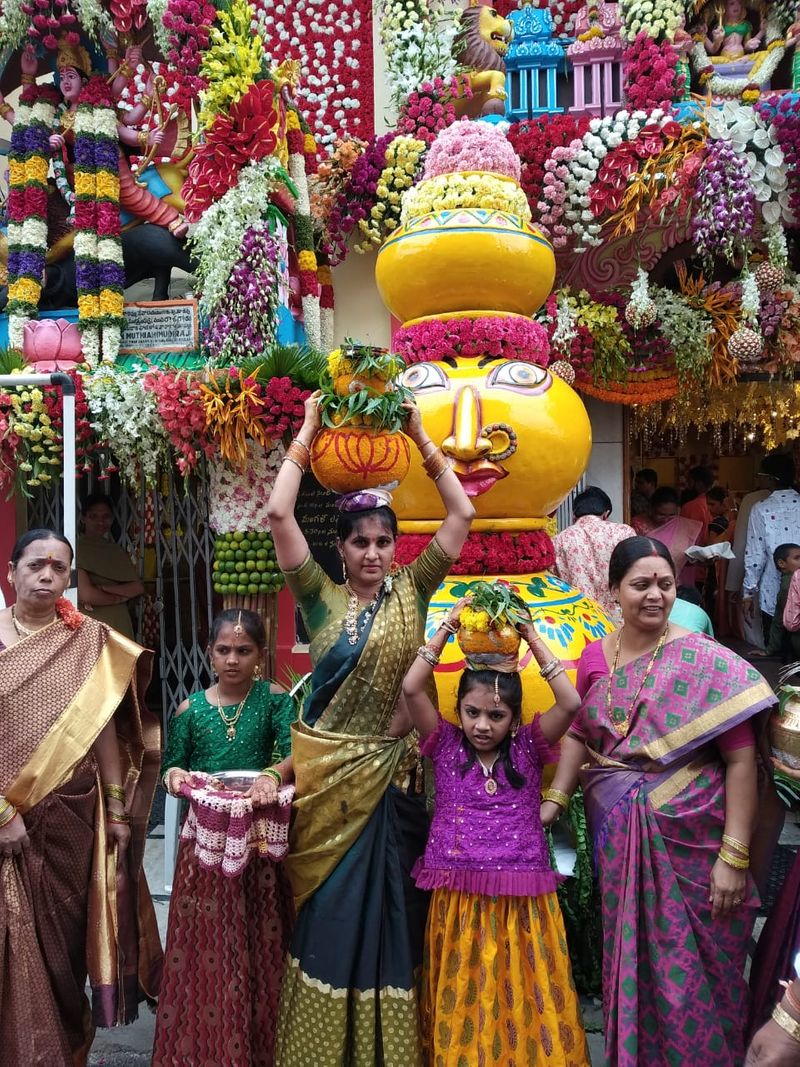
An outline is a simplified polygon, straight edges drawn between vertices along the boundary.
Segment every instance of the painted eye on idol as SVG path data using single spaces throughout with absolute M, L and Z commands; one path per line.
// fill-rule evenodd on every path
M 536 364 L 519 361 L 507 361 L 494 368 L 489 374 L 487 381 L 490 387 L 500 387 L 526 391 L 534 389 L 542 393 L 550 387 L 551 380 L 548 372 Z
M 432 363 L 423 362 L 411 366 L 402 375 L 400 383 L 416 393 L 436 389 L 447 389 L 450 381 L 441 368 Z

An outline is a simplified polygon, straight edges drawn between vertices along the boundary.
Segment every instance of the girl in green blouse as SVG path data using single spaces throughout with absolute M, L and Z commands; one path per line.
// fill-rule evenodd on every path
M 279 994 L 292 918 L 291 893 L 281 867 L 266 858 L 254 858 L 239 877 L 229 878 L 201 866 L 194 855 L 194 841 L 181 842 L 171 897 L 167 945 L 152 1061 L 154 1065 L 215 1062 L 237 1067 L 267 1067 L 273 1063 L 273 1049 Z M 290 727 L 295 717 L 294 704 L 288 694 L 272 691 L 271 684 L 258 676 L 266 641 L 263 623 L 255 612 L 226 609 L 213 620 L 208 652 L 217 681 L 210 688 L 194 693 L 178 707 L 170 725 L 162 765 L 165 788 L 174 796 L 193 771 L 264 770 L 248 792 L 255 807 L 275 803 L 279 784 L 291 780 Z

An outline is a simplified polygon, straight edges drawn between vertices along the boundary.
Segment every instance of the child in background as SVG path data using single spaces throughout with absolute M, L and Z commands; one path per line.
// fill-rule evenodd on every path
M 800 545 L 792 543 L 778 545 L 773 554 L 774 563 L 781 575 L 781 580 L 776 607 L 770 628 L 767 646 L 764 652 L 756 651 L 752 653 L 756 656 L 779 657 L 785 662 L 800 658 L 800 633 L 788 632 L 784 622 L 784 613 L 793 576 L 800 568 Z
M 558 758 L 553 746 L 570 726 L 581 702 L 562 665 L 539 639 L 531 622 L 518 625 L 558 703 L 528 725 L 521 726 L 522 685 L 519 673 L 466 669 L 461 676 L 456 701 L 461 728 L 441 719 L 427 694 L 434 667 L 450 634 L 457 631 L 462 601 L 419 654 L 406 675 L 403 690 L 411 719 L 421 738 L 421 752 L 434 762 L 436 806 L 426 852 L 412 872 L 419 887 L 433 890 L 427 926 L 421 1014 L 429 1063 L 436 1067 L 459 1067 L 463 1064 L 501 1063 L 507 1067 L 588 1067 L 590 1061 L 569 961 L 562 917 L 555 890 L 559 877 L 551 868 L 540 816 L 542 767 Z

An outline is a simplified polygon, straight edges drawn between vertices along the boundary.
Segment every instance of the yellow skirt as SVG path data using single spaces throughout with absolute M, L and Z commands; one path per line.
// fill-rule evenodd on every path
M 536 897 L 493 897 L 440 888 L 433 892 L 428 921 L 423 978 L 423 1029 L 431 1067 L 589 1067 L 590 1061 L 577 997 L 571 973 L 562 916 L 555 892 Z

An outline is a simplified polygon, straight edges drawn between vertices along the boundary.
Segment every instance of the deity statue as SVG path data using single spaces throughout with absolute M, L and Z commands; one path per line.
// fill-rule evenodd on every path
M 746 102 L 753 102 L 761 92 L 767 90 L 785 52 L 785 44 L 778 19 L 774 16 L 768 3 L 742 0 L 699 0 L 694 7 L 700 17 L 692 32 L 695 43 L 691 53 L 692 65 L 700 85 L 710 91 L 712 98 L 728 99 L 740 97 Z M 754 15 L 759 20 L 754 26 Z
M 135 107 L 121 115 L 117 124 L 117 133 L 120 144 L 119 161 L 120 209 L 132 216 L 165 228 L 178 239 L 184 237 L 189 226 L 177 208 L 155 195 L 134 177 L 125 149 L 132 149 L 142 156 L 161 145 L 165 137 L 163 128 L 149 131 L 138 128 L 148 113 L 148 100 L 141 100 Z M 91 74 L 91 61 L 85 49 L 61 39 L 57 55 L 59 87 L 63 102 L 57 113 L 55 130 L 50 138 L 50 147 L 53 153 L 57 184 L 72 213 L 71 206 L 74 201 L 74 125 L 79 97 Z M 127 82 L 127 75 L 141 60 L 141 49 L 132 45 L 126 50 L 124 63 L 118 66 L 112 58 L 113 71 L 117 76 L 111 85 L 117 97 Z M 34 50 L 29 47 L 23 51 L 20 62 L 23 79 L 32 82 L 37 75 L 38 63 Z M 0 113 L 13 125 L 16 114 L 0 93 Z
M 703 42 L 708 54 L 731 60 L 739 59 L 747 53 L 755 52 L 760 48 L 763 38 L 763 26 L 758 33 L 753 33 L 753 26 L 747 18 L 747 8 L 743 0 L 724 0 L 724 2 L 714 3 L 713 8 L 716 24 L 712 31 L 706 23 L 706 35 Z

